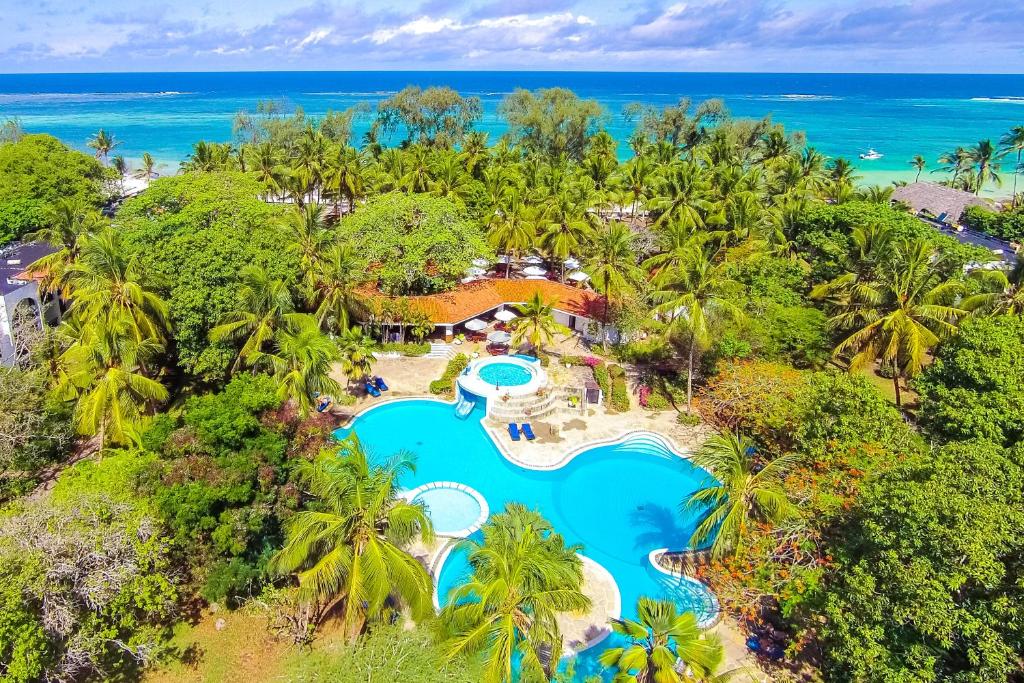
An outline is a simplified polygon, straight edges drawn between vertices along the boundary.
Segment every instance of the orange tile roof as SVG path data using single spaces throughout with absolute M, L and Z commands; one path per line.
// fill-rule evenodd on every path
M 557 309 L 571 315 L 599 319 L 603 310 L 603 297 L 592 291 L 549 280 L 535 280 L 494 278 L 463 284 L 453 291 L 431 295 L 402 297 L 409 302 L 410 307 L 426 313 L 434 324 L 457 324 L 481 315 L 503 304 L 525 303 L 539 292 L 543 300 Z

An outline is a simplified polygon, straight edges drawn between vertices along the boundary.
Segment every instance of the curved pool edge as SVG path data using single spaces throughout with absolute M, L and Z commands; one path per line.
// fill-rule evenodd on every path
M 613 632 L 610 625 L 610 619 L 622 619 L 622 603 L 621 590 L 610 571 L 599 562 L 581 553 L 575 553 L 581 562 L 597 570 L 605 579 L 608 585 L 614 590 L 613 603 L 609 620 L 603 623 L 597 633 L 577 647 L 565 644 L 561 659 L 576 656 L 606 640 Z M 450 555 L 465 539 L 452 539 L 448 540 L 432 559 L 428 571 L 433 581 L 432 601 L 436 613 L 440 613 L 442 608 L 440 604 L 439 581 L 441 572 Z
M 487 501 L 480 493 L 471 487 L 456 481 L 431 481 L 407 491 L 403 491 L 401 495 L 411 502 L 418 496 L 426 491 L 438 489 L 449 489 L 461 491 L 472 497 L 477 503 L 480 508 L 480 512 L 476 520 L 470 525 L 462 529 L 449 532 L 435 531 L 435 535 L 444 538 L 462 539 L 479 530 L 489 517 L 490 511 Z
M 509 450 L 506 444 L 484 424 L 485 430 L 501 454 L 509 461 L 522 468 L 537 471 L 553 471 L 565 467 L 578 457 L 591 450 L 605 446 L 624 444 L 634 439 L 641 438 L 649 438 L 659 442 L 674 456 L 684 460 L 689 460 L 692 456 L 692 450 L 679 447 L 670 437 L 660 433 L 642 429 L 626 430 L 616 436 L 603 439 L 587 441 L 572 447 L 558 460 L 552 463 L 541 465 L 524 461 L 517 458 Z
M 668 547 L 652 550 L 648 555 L 648 560 L 655 570 L 662 574 L 688 582 L 698 586 L 704 590 L 710 598 L 714 611 L 713 616 L 698 621 L 698 629 L 707 630 L 714 627 L 722 619 L 722 612 L 720 603 L 713 589 L 705 583 L 695 578 L 676 571 L 668 570 L 657 561 L 659 557 L 670 551 Z
M 457 400 L 450 400 L 436 396 L 427 394 L 421 395 L 399 396 L 393 396 L 369 403 L 350 415 L 332 431 L 343 430 L 350 430 L 358 418 L 371 411 L 377 408 L 402 402 L 421 401 L 425 401 L 434 403 L 447 404 L 453 406 L 457 405 Z

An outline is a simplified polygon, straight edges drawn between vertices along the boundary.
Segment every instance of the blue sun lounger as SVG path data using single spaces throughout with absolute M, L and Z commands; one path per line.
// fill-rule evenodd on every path
M 526 438 L 527 440 L 531 441 L 535 439 L 535 435 L 532 429 L 532 426 L 528 423 L 522 423 L 521 428 L 522 433 Z
M 365 384 L 365 388 L 368 394 L 374 397 L 380 397 L 381 393 L 373 384 L 368 381 Z
M 382 377 L 378 376 L 373 378 L 373 383 L 379 391 L 385 392 L 389 389 Z
M 517 425 L 514 423 L 508 423 L 507 427 L 510 435 L 513 441 L 520 441 L 520 436 L 519 431 Z

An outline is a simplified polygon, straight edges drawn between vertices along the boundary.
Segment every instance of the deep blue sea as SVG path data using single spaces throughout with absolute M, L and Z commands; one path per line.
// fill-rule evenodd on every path
M 560 72 L 371 72 L 265 72 L 0 75 L 0 120 L 16 116 L 30 132 L 48 132 L 81 149 L 97 128 L 107 128 L 123 143 L 116 151 L 133 162 L 146 150 L 169 168 L 185 156 L 195 140 L 230 141 L 232 118 L 239 109 L 253 110 L 258 99 L 278 99 L 314 115 L 364 102 L 374 104 L 407 85 L 447 85 L 482 99 L 486 113 L 479 127 L 496 139 L 504 129 L 496 111 L 501 98 L 517 87 L 532 88 L 563 86 L 601 102 L 607 111 L 605 127 L 619 139 L 625 141 L 634 125 L 623 116 L 623 106 L 636 102 L 663 106 L 686 96 L 697 102 L 710 97 L 722 97 L 733 115 L 744 117 L 771 116 L 791 129 L 805 131 L 811 143 L 826 155 L 852 157 L 872 147 L 885 155 L 881 160 L 857 163 L 866 182 L 911 175 L 908 160 L 920 152 L 932 163 L 941 151 L 987 138 L 995 140 L 1013 125 L 1024 125 L 1024 75 L 928 75 Z M 356 123 L 357 135 L 369 126 L 369 119 Z M 624 142 L 619 155 L 629 154 Z

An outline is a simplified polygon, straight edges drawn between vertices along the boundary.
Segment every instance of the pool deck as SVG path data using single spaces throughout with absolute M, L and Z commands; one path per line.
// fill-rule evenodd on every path
M 585 414 L 555 413 L 531 424 L 536 437 L 534 441 L 512 441 L 504 425 L 483 424 L 493 441 L 507 458 L 520 466 L 532 469 L 557 469 L 568 463 L 575 455 L 593 446 L 615 441 L 635 432 L 653 432 L 665 438 L 677 453 L 685 456 L 699 446 L 711 433 L 706 426 L 685 426 L 677 424 L 676 411 L 647 412 L 641 409 L 635 409 L 622 413 L 611 412 L 602 406 L 590 406 Z

